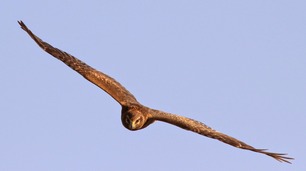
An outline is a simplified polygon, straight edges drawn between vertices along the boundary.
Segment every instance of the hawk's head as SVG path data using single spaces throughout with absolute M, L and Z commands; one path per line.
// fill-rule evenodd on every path
M 121 116 L 122 123 L 126 129 L 133 130 L 133 131 L 141 129 L 146 127 L 154 121 L 148 118 L 149 114 L 148 111 L 149 111 L 146 107 L 137 105 L 132 105 L 127 107 L 126 106 L 122 107 Z

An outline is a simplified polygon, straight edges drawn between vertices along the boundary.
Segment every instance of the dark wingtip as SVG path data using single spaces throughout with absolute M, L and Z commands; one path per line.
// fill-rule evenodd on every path
M 281 162 L 285 162 L 291 164 L 293 164 L 288 160 L 294 160 L 294 158 L 289 157 L 285 156 L 288 154 L 282 153 L 268 153 L 266 154 L 272 157 Z
M 289 157 L 285 156 L 288 154 L 284 153 L 277 153 L 267 152 L 266 149 L 250 149 L 250 150 L 264 154 L 268 155 L 268 156 L 272 157 L 280 162 L 285 162 L 291 164 L 293 164 L 288 160 L 294 160 L 294 158 Z
M 22 20 L 19 20 L 17 21 L 22 28 L 24 25 L 25 25 Z
M 18 20 L 20 21 L 17 21 L 23 30 L 28 30 L 26 25 L 24 24 L 22 20 Z

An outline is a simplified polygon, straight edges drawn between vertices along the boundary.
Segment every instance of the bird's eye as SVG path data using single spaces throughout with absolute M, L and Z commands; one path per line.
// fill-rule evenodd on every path
M 126 116 L 125 122 L 128 124 L 130 124 L 130 119 L 127 117 Z
M 137 118 L 137 120 L 135 122 L 136 126 L 137 125 L 140 123 L 141 119 L 142 118 Z

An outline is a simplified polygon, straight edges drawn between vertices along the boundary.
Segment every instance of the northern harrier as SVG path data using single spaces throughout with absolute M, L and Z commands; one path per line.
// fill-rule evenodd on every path
M 267 155 L 281 162 L 285 162 L 289 163 L 293 158 L 285 156 L 287 154 L 268 152 L 264 149 L 257 149 L 243 142 L 232 137 L 217 131 L 198 121 L 185 117 L 149 108 L 139 103 L 133 95 L 118 82 L 114 79 L 107 75 L 91 67 L 80 60 L 69 54 L 48 44 L 32 33 L 22 21 L 18 21 L 22 29 L 27 32 L 32 39 L 45 51 L 64 63 L 74 70 L 80 74 L 89 81 L 102 89 L 111 96 L 122 106 L 121 115 L 121 120 L 124 127 L 128 129 L 133 131 L 142 129 L 146 127 L 155 121 L 162 121 L 199 134 L 205 136 L 218 140 L 235 147 L 260 153 Z

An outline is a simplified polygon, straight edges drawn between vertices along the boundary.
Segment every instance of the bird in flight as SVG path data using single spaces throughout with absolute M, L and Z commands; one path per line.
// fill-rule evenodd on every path
M 27 32 L 32 39 L 45 51 L 54 57 L 61 61 L 84 77 L 86 79 L 94 84 L 103 90 L 111 96 L 122 106 L 121 113 L 121 120 L 124 127 L 132 131 L 143 129 L 151 124 L 155 121 L 162 121 L 174 125 L 183 129 L 191 131 L 210 138 L 216 139 L 222 142 L 238 148 L 264 154 L 269 156 L 281 162 L 292 163 L 289 161 L 294 159 L 286 156 L 288 154 L 280 153 L 267 152 L 266 149 L 257 149 L 237 139 L 217 131 L 198 121 L 185 117 L 149 108 L 139 103 L 133 95 L 117 81 L 111 77 L 95 69 L 73 56 L 45 42 L 35 35 L 22 21 L 18 21 L 22 29 Z

